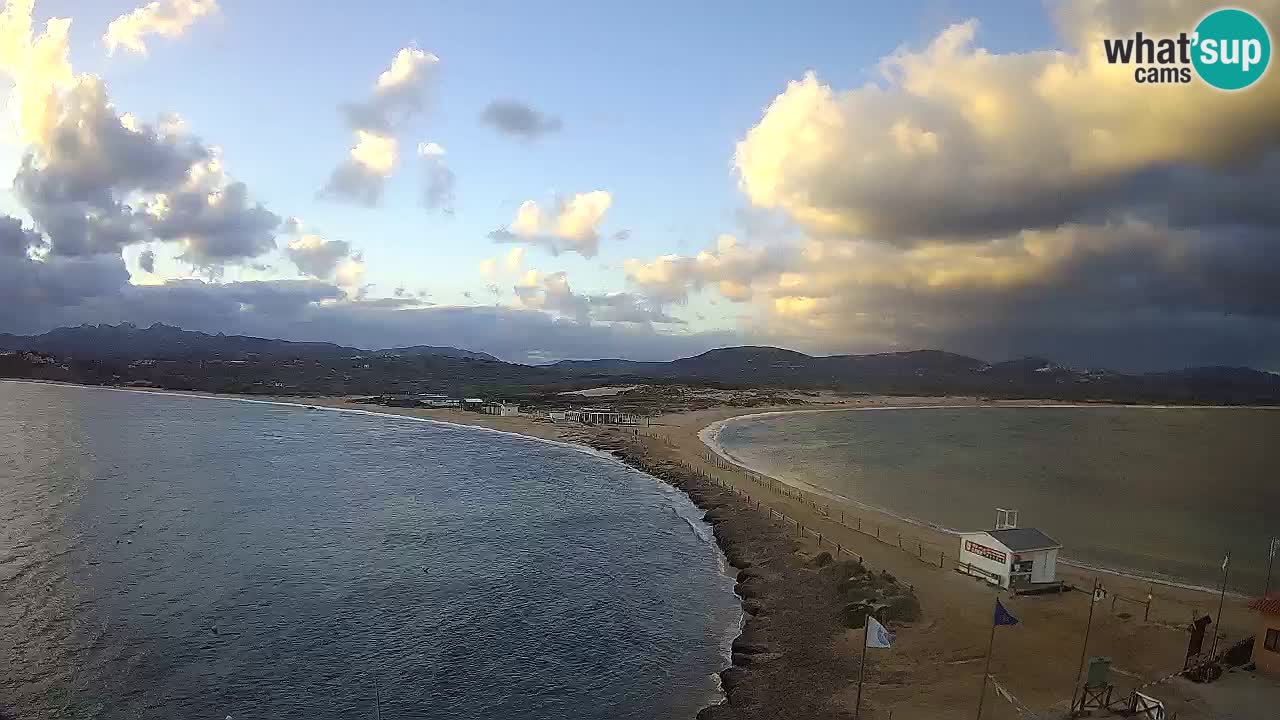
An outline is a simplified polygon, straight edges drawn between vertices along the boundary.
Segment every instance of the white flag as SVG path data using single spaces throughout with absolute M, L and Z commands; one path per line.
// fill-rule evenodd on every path
M 1280 539 L 1272 539 L 1270 547 L 1270 558 L 1273 559 L 1277 556 L 1277 550 L 1280 549 Z
M 1230 553 L 1228 552 L 1224 558 L 1222 565 L 1222 569 L 1225 573 L 1229 564 L 1230 558 Z
M 893 640 L 893 635 L 879 622 L 874 618 L 868 615 L 866 619 L 866 638 L 865 642 L 867 648 L 890 648 Z

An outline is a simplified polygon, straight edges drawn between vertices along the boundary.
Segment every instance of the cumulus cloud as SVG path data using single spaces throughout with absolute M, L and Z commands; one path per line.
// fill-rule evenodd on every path
M 148 247 L 139 254 L 138 262 L 140 269 L 149 274 L 154 274 L 155 270 L 155 251 Z
M 880 62 L 878 81 L 853 89 L 832 88 L 812 72 L 789 84 L 736 146 L 735 170 L 753 212 L 785 217 L 793 229 L 773 228 L 748 245 L 721 245 L 692 257 L 669 255 L 625 264 L 631 286 L 672 302 L 707 287 L 732 300 L 751 300 L 750 330 L 793 346 L 829 352 L 938 347 L 994 358 L 1036 353 L 1079 364 L 1111 364 L 1130 369 L 1221 363 L 1280 367 L 1280 344 L 1269 340 L 1280 326 L 1280 258 L 1275 241 L 1280 215 L 1271 199 L 1280 188 L 1280 130 L 1273 109 L 1280 106 L 1280 81 L 1269 75 L 1247 92 L 1220 93 L 1203 85 L 1138 85 L 1130 70 L 1105 63 L 1100 39 L 1134 33 L 1173 33 L 1191 28 L 1211 4 L 1146 2 L 1128 3 L 1068 2 L 1057 9 L 1063 49 L 999 54 L 982 49 L 974 20 L 945 29 L 921 50 L 902 48 Z M 1280 3 L 1269 1 L 1249 5 L 1271 25 L 1280 20 Z
M 169 38 L 178 38 L 200 19 L 217 14 L 219 9 L 217 0 L 155 0 L 111 21 L 102 39 L 109 55 L 120 49 L 145 55 L 147 51 L 144 39 L 151 34 Z
M 632 258 L 625 261 L 624 268 L 628 282 L 642 289 L 651 296 L 669 302 L 685 302 L 690 290 L 699 290 L 705 286 L 714 286 L 723 297 L 738 302 L 744 302 L 753 298 L 752 284 L 760 277 L 770 272 L 778 272 L 785 267 L 787 251 L 771 252 L 759 247 L 747 247 L 740 244 L 733 235 L 724 234 L 719 237 L 715 248 L 702 251 L 695 256 L 665 255 L 648 262 Z
M 684 324 L 682 320 L 666 314 L 660 306 L 647 298 L 630 293 L 580 294 L 573 292 L 566 273 L 562 271 L 544 274 L 536 270 L 529 270 L 516 284 L 513 289 L 521 305 L 527 308 L 551 311 L 557 315 L 582 323 L 595 321 L 606 322 Z
M 424 207 L 451 215 L 454 211 L 456 176 L 445 160 L 446 150 L 436 143 L 421 143 L 418 147 L 418 154 L 424 164 L 425 182 L 422 200 Z
M 318 278 L 331 278 L 335 273 L 340 263 L 350 255 L 351 249 L 349 243 L 339 240 L 325 240 L 316 234 L 302 234 L 291 240 L 285 249 L 285 253 L 303 274 Z
M 579 194 L 557 201 L 554 211 L 548 212 L 537 202 L 532 200 L 523 202 L 518 209 L 514 220 L 510 225 L 491 232 L 488 237 L 496 242 L 517 243 L 543 246 L 555 254 L 571 251 L 589 258 L 597 254 L 600 237 L 599 227 L 612 204 L 612 195 L 606 191 L 598 190 Z
M 52 254 L 67 256 L 118 254 L 123 246 L 155 240 L 181 242 L 185 260 L 205 268 L 255 257 L 272 249 L 279 218 L 249 197 L 247 187 L 224 176 L 217 149 L 188 134 L 179 118 L 164 115 L 149 123 L 115 109 L 101 80 L 93 75 L 73 73 L 67 55 L 68 20 L 51 19 L 39 35 L 32 30 L 32 2 L 9 3 L 0 17 L 0 68 L 13 82 L 9 108 L 17 121 L 17 135 L 27 148 L 14 179 L 13 192 L 48 238 Z
M 44 238 L 37 232 L 24 226 L 21 220 L 6 215 L 0 217 L 0 256 L 17 257 L 26 257 L 31 250 L 41 248 L 44 244 Z
M 736 148 L 735 163 L 742 189 L 756 206 L 781 209 L 814 234 L 870 237 L 908 244 L 922 237 L 966 239 L 1030 228 L 1048 228 L 1089 214 L 1104 216 L 1127 211 L 1145 174 L 1180 165 L 1213 175 L 1231 174 L 1257 162 L 1259 148 L 1275 147 L 1280 137 L 1274 114 L 1280 103 L 1280 81 L 1271 76 L 1245 93 L 1220 93 L 1203 83 L 1156 85 L 1134 83 L 1132 68 L 1106 63 L 1100 39 L 1141 31 L 1149 33 L 1190 29 L 1211 7 L 1210 3 L 1169 3 L 1147 0 L 1117 12 L 1113 3 L 1070 3 L 1060 15 L 1066 49 L 996 54 L 978 45 L 979 24 L 973 20 L 944 29 L 923 51 L 901 49 L 880 62 L 880 82 L 842 91 L 824 83 L 812 72 L 789 84 Z M 1262 2 L 1255 8 L 1271 26 L 1280 22 L 1280 3 Z
M 560 131 L 563 123 L 559 118 L 542 113 L 526 104 L 515 100 L 494 100 L 487 105 L 480 116 L 481 122 L 491 127 L 501 133 L 532 141 L 548 134 Z
M 354 143 L 345 160 L 340 163 L 321 192 L 324 196 L 356 202 L 368 206 L 377 205 L 386 182 L 393 172 L 398 160 L 398 134 L 411 119 L 424 110 L 430 84 L 439 60 L 434 54 L 415 48 L 406 47 L 397 52 L 388 69 L 381 73 L 375 83 L 370 97 L 364 102 L 345 104 L 339 108 L 354 136 Z

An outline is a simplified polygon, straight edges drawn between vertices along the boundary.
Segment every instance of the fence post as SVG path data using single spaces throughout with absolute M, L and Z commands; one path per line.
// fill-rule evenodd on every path
M 841 525 L 844 525 L 845 521 L 844 515 L 844 511 L 842 509 L 841 513 L 841 517 L 840 521 Z
M 945 557 L 945 551 L 940 551 L 940 556 L 939 567 L 944 569 Z
M 922 544 L 919 540 L 918 543 L 918 558 L 922 558 Z
M 823 537 L 822 533 L 818 533 L 818 546 L 821 547 L 823 542 Z

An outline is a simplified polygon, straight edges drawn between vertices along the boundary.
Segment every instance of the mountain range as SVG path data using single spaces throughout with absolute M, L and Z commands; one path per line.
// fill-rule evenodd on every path
M 426 345 L 370 350 L 325 343 L 291 341 L 190 331 L 160 324 L 145 328 L 122 324 L 61 328 L 35 336 L 0 335 L 0 351 L 39 353 L 59 360 L 71 378 L 94 382 L 143 382 L 168 386 L 232 389 L 264 385 L 317 393 L 503 389 L 547 392 L 564 387 L 651 382 L 736 387 L 779 387 L 873 393 L 937 395 L 968 394 L 998 397 L 1031 397 L 1070 400 L 1117 400 L 1147 402 L 1280 404 L 1280 375 L 1241 367 L 1205 367 L 1137 374 L 1064 367 L 1045 358 L 1029 357 L 994 363 L 950 352 L 927 350 L 859 355 L 814 356 L 775 347 L 748 346 L 714 349 L 696 356 L 659 363 L 618 359 L 568 360 L 538 367 L 504 362 L 491 355 L 457 348 Z

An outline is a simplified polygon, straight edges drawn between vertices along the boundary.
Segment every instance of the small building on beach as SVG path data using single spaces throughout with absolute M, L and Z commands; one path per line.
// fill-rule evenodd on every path
M 642 420 L 640 414 L 616 411 L 608 407 L 595 407 L 568 411 L 566 415 L 571 419 L 575 419 L 582 424 L 591 425 L 640 425 Z
M 1252 659 L 1258 671 L 1276 678 L 1280 678 L 1280 592 L 1268 594 L 1252 602 L 1249 607 L 1258 613 L 1259 618 L 1254 639 Z
M 1056 563 L 1061 544 L 1041 531 L 1033 528 L 1006 527 L 994 530 L 961 534 L 957 570 L 981 578 L 994 585 L 1017 592 L 1033 592 L 1057 589 L 1063 584 L 1056 578 Z
M 520 414 L 518 405 L 510 404 L 500 401 L 496 402 L 488 403 L 481 406 L 480 411 L 485 414 L 506 417 L 517 416 Z

